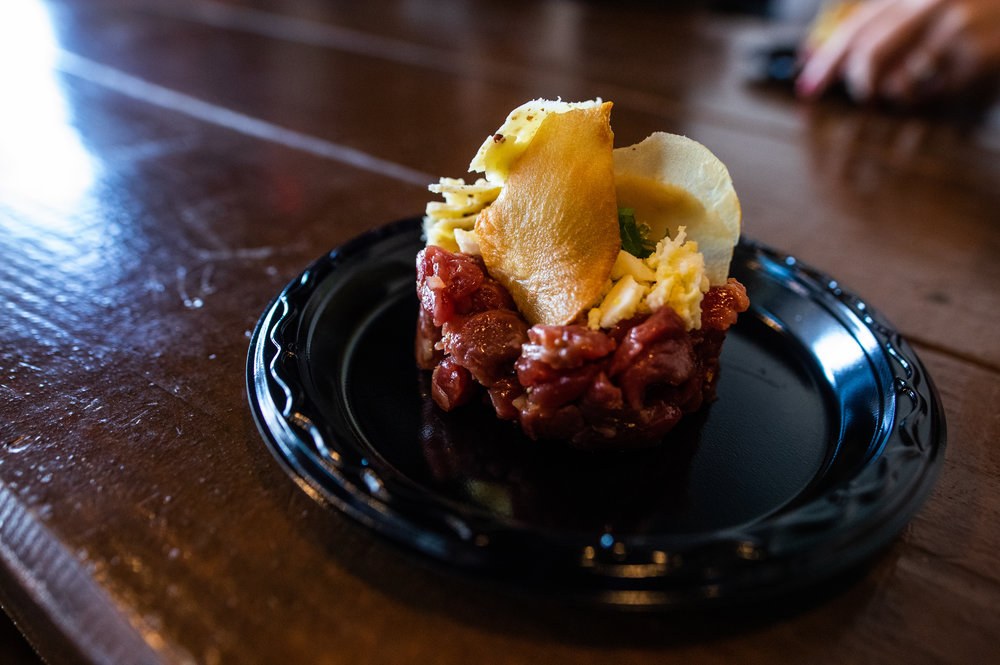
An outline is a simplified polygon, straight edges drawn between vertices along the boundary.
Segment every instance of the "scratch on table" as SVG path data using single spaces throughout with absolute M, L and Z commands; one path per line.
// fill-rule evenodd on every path
M 157 406 L 159 402 L 150 402 L 145 404 L 145 408 L 129 421 L 128 425 L 134 426 L 141 422 L 142 418 L 146 416 L 152 409 L 150 408 Z
M 143 284 L 145 291 L 156 294 L 163 293 L 166 291 L 166 285 L 159 280 L 154 270 L 150 270 L 149 277 L 145 280 Z
M 217 250 L 198 250 L 197 255 L 199 259 L 210 261 L 222 261 L 236 259 L 245 259 L 256 260 L 269 258 L 277 252 L 276 248 L 271 246 L 251 248 L 229 248 Z
M 177 292 L 185 306 L 190 309 L 197 309 L 205 305 L 205 301 L 204 297 L 215 292 L 215 287 L 211 285 L 212 267 L 208 266 L 202 270 L 201 278 L 198 285 L 198 293 L 192 297 L 187 290 L 187 269 L 183 266 L 177 266 Z
M 31 441 L 27 435 L 22 435 L 12 442 L 3 446 L 5 450 L 10 453 L 18 453 L 24 451 L 31 445 Z
M 81 408 L 84 410 L 91 410 L 98 411 L 102 409 L 104 405 L 100 403 L 100 398 L 94 398 Z
M 211 277 L 214 270 L 214 264 L 209 264 L 203 269 L 199 286 L 200 290 L 203 295 L 209 295 L 215 293 L 216 289 L 214 285 L 211 282 Z
M 173 138 L 162 140 L 151 140 L 143 141 L 115 149 L 109 149 L 107 153 L 109 161 L 117 162 L 139 162 L 164 157 L 168 155 L 189 150 L 197 146 L 198 142 L 197 137 L 193 136 Z

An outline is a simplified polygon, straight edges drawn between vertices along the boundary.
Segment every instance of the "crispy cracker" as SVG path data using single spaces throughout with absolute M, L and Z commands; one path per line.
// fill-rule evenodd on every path
M 481 212 L 475 226 L 486 267 L 508 289 L 529 324 L 567 324 L 598 300 L 620 248 L 612 150 L 613 136 L 609 121 L 612 103 L 604 103 L 600 107 L 549 114 L 543 121 L 525 152 L 517 159 L 497 200 Z

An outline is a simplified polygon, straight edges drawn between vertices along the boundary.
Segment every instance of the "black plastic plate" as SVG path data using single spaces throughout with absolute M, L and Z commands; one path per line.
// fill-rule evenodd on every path
M 264 313 L 251 341 L 247 374 L 250 403 L 265 441 L 293 478 L 315 499 L 330 504 L 396 541 L 470 572 L 608 606 L 684 607 L 759 599 L 816 584 L 866 559 L 893 538 L 923 504 L 944 459 L 945 423 L 938 395 L 917 356 L 883 318 L 830 279 L 773 250 L 745 240 L 736 248 L 731 273 L 747 287 L 752 307 L 730 331 L 723 353 L 718 401 L 686 419 L 656 448 L 628 453 L 585 453 L 555 442 L 532 442 L 485 406 L 472 405 L 446 415 L 427 397 L 426 374 L 416 369 L 412 355 L 416 312 L 414 258 L 421 245 L 418 218 L 373 230 L 318 260 L 282 291 Z

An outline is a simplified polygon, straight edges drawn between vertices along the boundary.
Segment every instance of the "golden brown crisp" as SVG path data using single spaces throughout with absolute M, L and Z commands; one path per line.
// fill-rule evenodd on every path
M 476 224 L 482 256 L 490 274 L 506 287 L 529 324 L 565 325 L 597 301 L 609 276 L 620 247 L 612 147 L 613 137 L 609 122 L 612 103 L 605 103 L 599 107 L 548 114 L 522 156 L 517 159 L 497 200 L 480 214 Z

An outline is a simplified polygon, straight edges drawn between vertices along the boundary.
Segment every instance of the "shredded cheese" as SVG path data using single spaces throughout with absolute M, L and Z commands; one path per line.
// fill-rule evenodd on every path
M 701 328 L 701 301 L 710 284 L 705 272 L 704 256 L 699 252 L 697 242 L 686 240 L 686 228 L 681 226 L 674 240 L 668 237 L 661 240 L 648 258 L 640 259 L 622 251 L 612 270 L 612 285 L 599 304 L 588 312 L 587 323 L 591 329 L 609 329 L 619 322 L 637 315 L 648 314 L 662 306 L 669 306 L 680 316 L 688 330 Z

